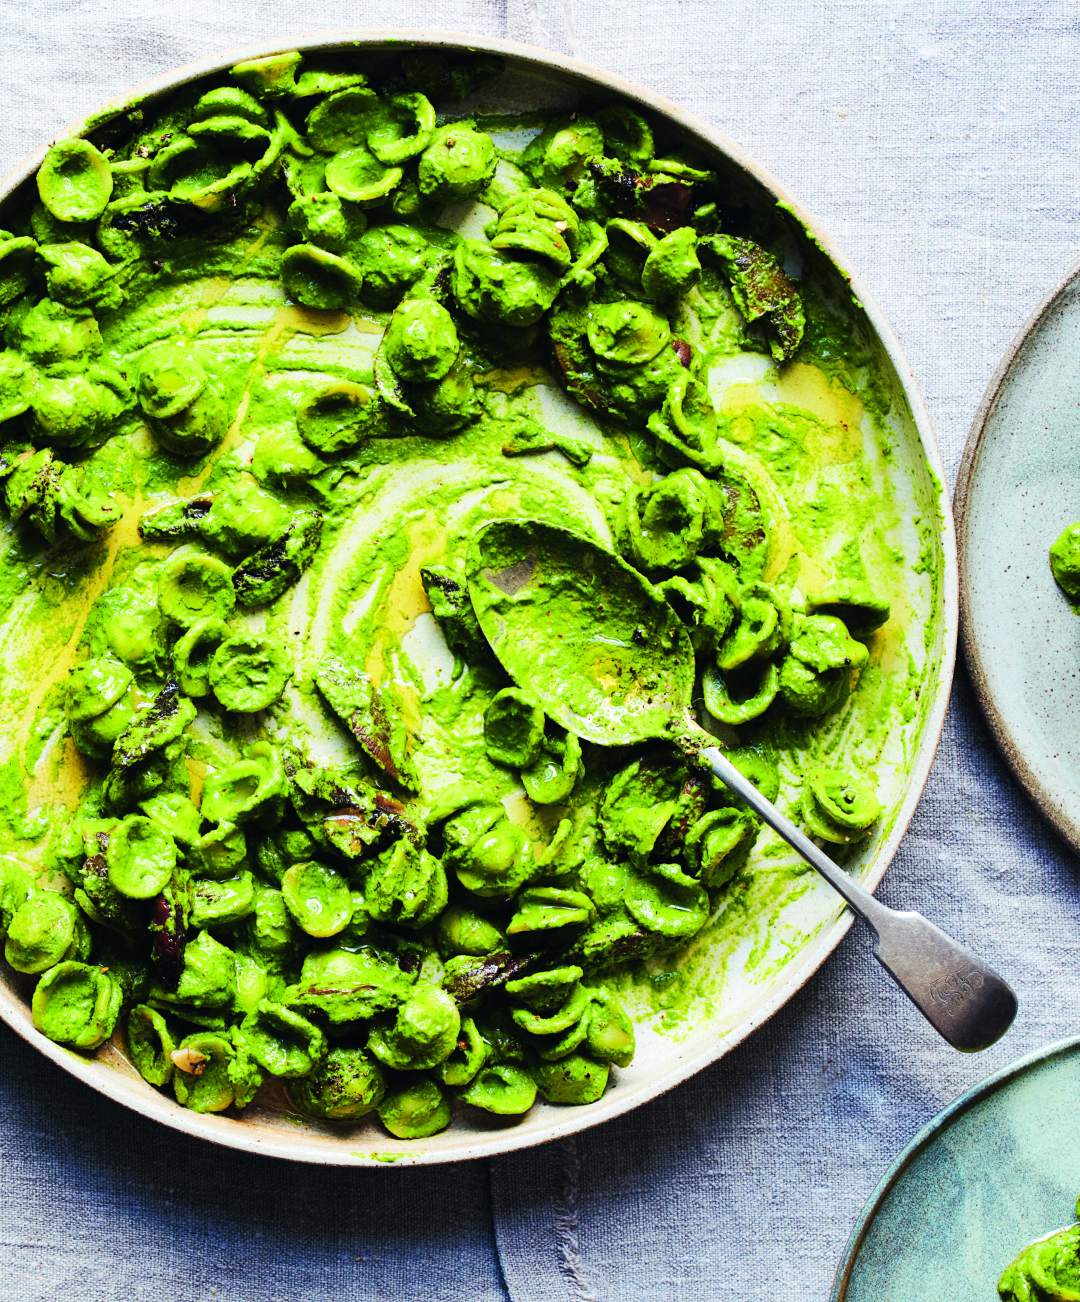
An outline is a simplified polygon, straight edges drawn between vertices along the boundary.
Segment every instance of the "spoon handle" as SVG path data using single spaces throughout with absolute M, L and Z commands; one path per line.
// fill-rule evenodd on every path
M 955 1048 L 965 1051 L 981 1051 L 996 1042 L 1013 1023 L 1019 1003 L 1009 985 L 986 964 L 918 913 L 890 909 L 855 881 L 757 790 L 717 747 L 709 746 L 698 753 L 711 770 L 834 887 L 852 910 L 873 928 L 877 936 L 875 957 L 939 1033 Z

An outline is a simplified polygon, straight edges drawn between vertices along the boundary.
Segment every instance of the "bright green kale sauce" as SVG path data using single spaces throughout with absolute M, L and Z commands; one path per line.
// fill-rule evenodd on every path
M 1007 1302 L 1073 1302 L 1080 1297 L 1080 1225 L 1074 1225 L 1028 1244 L 1006 1268 L 998 1282 L 999 1296 Z M 1080 1217 L 1080 1201 L 1076 1213 Z
M 1052 574 L 1059 588 L 1069 601 L 1075 612 L 1080 613 L 1080 520 L 1065 527 L 1049 548 L 1049 561 Z
M 615 551 L 648 578 L 690 632 L 697 656 L 696 709 L 749 774 L 835 851 L 887 831 L 921 727 L 937 588 L 930 492 L 904 501 L 874 357 L 859 311 L 817 287 L 812 252 L 766 213 L 751 222 L 709 166 L 624 104 L 538 121 L 467 117 L 467 97 L 499 70 L 483 59 L 406 56 L 376 63 L 284 55 L 245 64 L 158 103 L 137 106 L 52 149 L 0 232 L 0 490 L 5 511 L 0 632 L 4 815 L 0 919 L 7 963 L 25 979 L 36 1026 L 59 1043 L 92 1052 L 117 1031 L 144 1078 L 198 1112 L 242 1108 L 275 1076 L 302 1115 L 347 1124 L 373 1112 L 395 1138 L 431 1135 L 449 1124 L 454 1100 L 502 1116 L 598 1099 L 636 1051 L 633 1013 L 659 1009 L 668 1028 L 722 1007 L 735 972 L 774 972 L 826 918 L 795 923 L 787 909 L 808 887 L 789 851 L 671 748 L 601 751 L 563 732 L 505 678 L 478 629 L 463 578 L 470 538 L 492 518 L 547 521 Z

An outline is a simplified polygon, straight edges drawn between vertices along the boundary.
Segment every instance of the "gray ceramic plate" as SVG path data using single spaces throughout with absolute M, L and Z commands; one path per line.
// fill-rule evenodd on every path
M 1063 527 L 1080 517 L 1080 274 L 1077 270 L 1045 302 L 1017 340 L 988 389 L 968 440 L 955 497 L 961 579 L 961 628 L 965 657 L 978 695 L 999 746 L 1019 780 L 1062 836 L 1080 851 L 1080 733 L 1076 705 L 1080 690 L 1080 620 L 1056 587 L 1049 570 L 1047 550 Z
M 1070 1223 L 1080 1181 L 1080 1131 L 1075 1124 L 1080 1096 L 1080 1036 L 1040 1050 L 999 1072 L 957 1099 L 923 1130 L 897 1160 L 861 1214 L 836 1278 L 831 1302 L 991 1302 L 1001 1270 L 1026 1243 Z
M 702 1014 L 676 1034 L 663 1033 L 657 1016 L 640 1021 L 638 1055 L 603 1099 L 587 1108 L 537 1107 L 518 1124 L 506 1126 L 465 1117 L 440 1135 L 417 1141 L 397 1141 L 366 1125 L 353 1132 L 313 1123 L 302 1125 L 271 1099 L 251 1105 L 242 1118 L 192 1113 L 141 1081 L 117 1046 L 109 1044 L 89 1059 L 48 1041 L 31 1024 L 25 987 L 0 968 L 0 1018 L 57 1064 L 110 1097 L 177 1129 L 244 1150 L 303 1161 L 362 1165 L 388 1161 L 417 1164 L 485 1157 L 563 1136 L 629 1111 L 718 1059 L 764 1022 L 806 982 L 846 934 L 852 919 L 825 883 L 806 878 L 806 889 L 770 916 L 764 946 L 747 934 L 729 960 L 716 948 L 703 949 L 707 973 L 724 973 L 723 991 L 713 1000 L 703 984 Z M 651 93 L 564 57 L 513 43 L 447 33 L 397 30 L 323 35 L 298 43 L 300 49 L 401 49 L 407 45 L 492 51 L 505 57 L 505 72 L 485 89 L 479 108 L 489 111 L 567 110 L 588 96 L 621 97 L 666 121 L 711 157 L 735 192 L 755 204 L 781 207 L 790 214 L 803 250 L 817 244 L 831 260 L 822 270 L 836 296 L 852 294 L 864 307 L 889 393 L 892 455 L 882 463 L 902 503 L 904 528 L 897 544 L 910 561 L 903 604 L 907 620 L 926 630 L 917 647 L 925 674 L 920 710 L 890 741 L 890 757 L 881 774 L 891 812 L 851 865 L 867 886 L 876 887 L 897 849 L 924 786 L 935 751 L 951 683 L 956 624 L 956 572 L 951 513 L 943 487 L 944 476 L 927 417 L 897 343 L 856 279 L 836 262 L 825 238 L 797 203 L 718 131 Z M 151 98 L 268 49 L 246 49 L 164 75 L 138 92 Z M 0 184 L 0 199 L 32 176 L 45 150 L 40 150 Z M 95 117 L 99 124 L 124 107 L 123 102 Z M 0 727 L 0 756 L 6 738 Z

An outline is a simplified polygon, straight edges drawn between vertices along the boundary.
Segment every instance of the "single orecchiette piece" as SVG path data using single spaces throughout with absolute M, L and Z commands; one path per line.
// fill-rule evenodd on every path
M 589 896 L 580 891 L 566 888 L 533 886 L 523 890 L 517 898 L 517 909 L 507 925 L 507 935 L 514 936 L 561 931 L 566 928 L 578 927 L 590 922 L 595 914 L 595 907 Z
M 612 856 L 637 861 L 649 856 L 676 812 L 681 782 L 674 767 L 666 757 L 648 754 L 631 762 L 611 779 L 601 804 L 599 818 L 604 844 Z
M 191 882 L 190 926 L 200 928 L 230 927 L 248 917 L 254 910 L 255 883 L 252 874 L 247 871 L 240 871 L 233 876 L 221 879 L 199 878 Z
M 147 1000 L 154 1007 L 180 1010 L 195 1009 L 213 1012 L 229 1009 L 233 1005 L 236 988 L 236 957 L 233 951 L 215 939 L 207 931 L 200 931 L 194 938 L 188 941 L 183 953 L 183 964 L 179 979 L 174 989 L 166 989 L 162 984 L 152 988 Z
M 500 690 L 491 701 L 484 714 L 484 731 L 485 747 L 488 757 L 496 763 L 514 768 L 529 768 L 539 759 L 544 740 L 545 714 L 517 689 L 511 687 Z
M 116 282 L 116 268 L 110 265 L 100 252 L 90 245 L 75 241 L 44 244 L 37 249 L 38 257 L 45 264 L 46 285 L 50 298 L 71 308 L 94 307 L 116 308 L 121 300 L 122 293 Z
M 302 306 L 319 310 L 341 309 L 355 299 L 359 292 L 360 276 L 355 267 L 350 261 L 314 244 L 307 243 L 293 245 L 283 254 L 281 265 L 282 282 L 289 297 Z
M 108 159 L 89 141 L 73 138 L 63 140 L 52 146 L 37 173 L 37 190 L 43 204 L 56 219 L 63 222 L 90 222 L 101 215 L 112 193 L 113 181 Z
M 354 910 L 354 905 L 347 881 L 334 869 L 315 860 L 292 865 L 282 877 L 281 888 L 285 904 L 297 926 L 308 935 L 321 940 L 337 935 L 349 922 Z
M 284 1005 L 263 999 L 244 1019 L 239 1028 L 239 1033 L 248 1051 L 258 1064 L 276 1077 L 295 1078 L 310 1075 L 327 1053 L 326 1036 L 314 1023 Z
M 839 844 L 845 844 L 864 838 L 881 814 L 881 805 L 871 781 L 867 777 L 855 776 L 839 768 L 819 768 L 811 774 L 804 790 L 801 811 L 803 819 L 811 834 L 819 839 Z
M 237 634 L 228 638 L 218 646 L 210 660 L 207 678 L 211 692 L 224 709 L 240 713 L 254 713 L 268 708 L 281 696 L 292 672 L 286 663 L 282 649 L 259 636 L 252 634 Z
M 384 307 L 393 305 L 424 272 L 432 255 L 432 247 L 422 233 L 410 226 L 392 224 L 370 228 L 361 236 L 354 249 L 353 260 L 362 278 L 362 297 L 377 306 Z
M 422 1078 L 415 1081 L 408 1081 L 388 1091 L 377 1109 L 379 1120 L 389 1133 L 400 1139 L 424 1138 L 440 1132 L 448 1126 L 452 1116 L 450 1104 L 446 1094 L 434 1080 Z
M 325 168 L 325 181 L 328 188 L 342 199 L 363 208 L 378 206 L 401 184 L 404 174 L 400 167 L 388 165 L 378 159 L 366 144 L 355 144 L 337 151 L 328 161 Z
M 565 271 L 573 261 L 580 221 L 576 212 L 561 196 L 552 191 L 540 189 L 526 191 L 511 199 L 503 208 L 490 231 L 492 247 L 540 258 L 551 263 L 555 268 Z
M 461 1094 L 462 1101 L 472 1106 L 499 1116 L 519 1116 L 529 1111 L 536 1099 L 537 1087 L 530 1072 L 523 1067 L 512 1063 L 496 1063 L 481 1068 Z
M 1080 602 L 1080 521 L 1065 527 L 1049 548 L 1050 567 L 1055 581 L 1064 594 L 1073 602 Z
M 686 938 L 695 934 L 704 926 L 709 914 L 708 898 L 699 883 L 674 864 L 651 864 L 629 876 L 625 904 L 631 915 L 647 930 L 672 938 Z
M 204 782 L 200 806 L 201 816 L 215 823 L 227 822 L 237 823 L 260 812 L 268 802 L 279 799 L 285 795 L 285 777 L 279 753 L 271 743 L 261 740 L 247 748 L 244 757 L 225 767 L 208 772 Z
M 712 517 L 717 511 L 711 486 L 699 470 L 683 468 L 668 475 L 647 488 L 629 495 L 623 511 L 626 549 L 633 563 L 646 570 L 678 571 L 692 563 L 707 542 L 713 528 Z
M 807 599 L 808 609 L 815 614 L 838 617 L 854 637 L 865 638 L 890 619 L 890 603 L 874 593 L 868 584 L 856 581 L 846 580 L 832 583 L 812 593 Z
M 454 255 L 452 286 L 456 303 L 466 315 L 484 324 L 523 327 L 535 324 L 553 303 L 559 288 L 558 274 L 542 263 L 516 260 L 484 241 L 464 239 L 457 245 Z
M 387 360 L 402 381 L 430 383 L 442 379 L 451 369 L 461 347 L 453 317 L 436 299 L 428 297 L 405 298 L 394 313 L 387 327 L 383 342 Z
M 736 669 L 750 661 L 767 657 L 777 650 L 783 639 L 781 612 L 776 602 L 762 590 L 742 598 L 738 619 L 730 629 L 717 651 L 716 666 L 725 673 Z
M 449 1057 L 456 1044 L 461 1021 L 457 1006 L 452 997 L 439 987 L 420 981 L 408 998 L 398 1009 L 391 1025 L 373 1029 L 368 1041 L 368 1049 L 382 1064 L 397 1070 L 420 1070 L 434 1067 Z
M 307 1012 L 316 1012 L 334 1026 L 349 1025 L 395 1009 L 409 996 L 416 981 L 416 973 L 407 972 L 389 959 L 370 950 L 356 951 L 334 948 L 313 951 L 304 959 L 298 982 L 286 991 L 289 1005 Z
M 482 956 L 506 947 L 505 935 L 493 922 L 472 908 L 453 903 L 443 910 L 437 920 L 436 931 L 441 951 L 447 955 L 459 955 Z
M 512 896 L 535 872 L 535 857 L 532 844 L 524 829 L 509 821 L 502 806 L 497 803 L 480 802 L 470 805 L 456 813 L 444 826 L 443 832 L 446 846 L 445 861 L 454 870 L 461 885 L 478 896 L 496 898 Z
M 438 859 L 406 838 L 402 838 L 382 853 L 372 866 L 365 883 L 364 896 L 368 913 L 377 920 L 413 929 L 424 927 L 438 916 L 446 906 L 448 895 L 446 873 Z
M 14 911 L 8 924 L 4 956 L 9 965 L 17 971 L 32 975 L 41 974 L 64 960 L 86 961 L 90 954 L 90 936 L 82 913 L 71 900 L 56 891 L 36 889 L 31 891 Z
M 171 1079 L 174 1068 L 172 1053 L 177 1046 L 164 1015 L 146 1004 L 139 1004 L 132 1007 L 128 1015 L 126 1039 L 128 1053 L 134 1066 L 149 1084 L 160 1087 L 167 1085 Z
M 604 154 L 604 136 L 600 126 L 593 118 L 580 114 L 568 121 L 552 124 L 539 133 L 528 145 L 522 155 L 521 164 L 540 184 L 559 190 L 580 176 L 588 160 Z
M 436 120 L 435 109 L 426 96 L 416 91 L 388 97 L 381 101 L 378 109 L 369 118 L 372 123 L 367 132 L 367 145 L 379 160 L 386 164 L 400 164 L 424 151 L 434 137 Z
M 491 1055 L 491 1046 L 487 1043 L 473 1018 L 465 1016 L 462 1020 L 455 1046 L 450 1055 L 434 1069 L 441 1083 L 456 1088 L 466 1086 L 472 1081 Z
M 112 1034 L 122 1003 L 122 989 L 104 968 L 75 961 L 64 961 L 49 969 L 39 980 L 32 999 L 32 1016 L 35 1027 L 53 1041 L 84 1051 L 96 1049 Z
M 539 804 L 559 804 L 569 798 L 582 772 L 581 744 L 577 736 L 549 724 L 541 743 L 539 757 L 521 772 L 522 785 L 532 801 Z
M 547 1103 L 570 1105 L 582 1105 L 596 1101 L 603 1095 L 608 1083 L 610 1068 L 608 1062 L 599 1062 L 582 1054 L 572 1054 L 556 1061 L 539 1063 L 534 1070 L 534 1076 L 539 1093 Z
M 385 1078 L 378 1064 L 361 1049 L 347 1046 L 333 1046 L 322 1061 L 304 1078 L 290 1084 L 288 1091 L 290 1100 L 303 1114 L 331 1121 L 354 1122 L 376 1110 L 385 1096 L 387 1088 Z
M 169 884 L 176 869 L 178 858 L 177 846 L 171 835 L 158 824 L 145 816 L 132 814 L 125 817 L 111 831 L 105 857 L 110 882 L 120 894 L 132 899 L 153 899 Z
M 468 198 L 481 190 L 495 170 L 496 156 L 494 143 L 488 134 L 465 124 L 448 123 L 434 131 L 431 141 L 420 156 L 418 171 L 419 193 L 425 198 L 440 202 L 449 202 Z
M 696 821 L 687 835 L 687 849 L 702 884 L 711 889 L 722 887 L 731 880 L 739 866 L 739 859 L 735 852 L 746 845 L 757 832 L 758 825 L 753 815 L 747 810 L 731 806 L 725 806 L 708 812 Z
M 384 433 L 386 428 L 385 407 L 371 387 L 342 379 L 327 386 L 307 400 L 297 413 L 297 428 L 303 442 L 320 455 L 331 457 L 339 453 L 356 449 L 370 437 Z
M 172 1077 L 173 1088 L 178 1102 L 196 1112 L 221 1112 L 232 1106 L 242 1108 L 248 1104 L 262 1082 L 262 1073 L 242 1042 L 236 1035 L 224 1032 L 202 1031 L 186 1036 L 171 1054 L 174 1070 Z
M 702 689 L 705 708 L 717 720 L 731 726 L 743 724 L 759 717 L 771 706 L 779 693 L 780 675 L 778 667 L 770 661 L 753 661 L 741 668 L 723 674 L 714 664 L 708 667 L 702 676 Z
M 186 545 L 174 552 L 164 564 L 158 579 L 158 604 L 165 617 L 186 630 L 206 619 L 227 620 L 234 607 L 236 598 L 231 568 L 218 558 Z
M 660 300 L 675 298 L 692 287 L 700 274 L 701 268 L 696 249 L 697 235 L 692 227 L 681 227 L 662 238 L 649 253 L 642 270 L 641 279 L 642 288 L 649 297 Z

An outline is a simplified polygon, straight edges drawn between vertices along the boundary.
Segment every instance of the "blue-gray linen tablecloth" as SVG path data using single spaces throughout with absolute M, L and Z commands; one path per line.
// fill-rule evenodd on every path
M 896 1152 L 951 1097 L 1020 1053 L 1080 1028 L 1078 864 L 1020 792 L 998 757 L 961 671 L 936 766 L 913 825 L 882 890 L 884 899 L 921 909 L 975 944 L 1016 983 L 1022 1008 L 1015 1030 L 988 1054 L 963 1058 L 941 1045 L 871 961 L 866 937 L 853 932 L 819 975 L 757 1035 L 719 1064 L 641 1110 L 574 1139 L 489 1162 L 419 1170 L 308 1169 L 220 1150 L 148 1123 L 78 1084 L 0 1026 L 0 1299 L 439 1299 L 725 1299 L 823 1302 L 855 1216 Z M 648 85 L 701 114 L 733 137 L 816 212 L 897 330 L 925 393 L 953 477 L 976 403 L 997 361 L 1033 307 L 1080 259 L 1080 11 L 1069 1 L 893 0 L 444 0 L 436 7 L 373 0 L 302 9 L 286 0 L 56 0 L 40 5 L 0 0 L 0 172 L 61 127 L 147 75 L 243 43 L 281 44 L 310 28 L 433 24 L 549 44 Z

